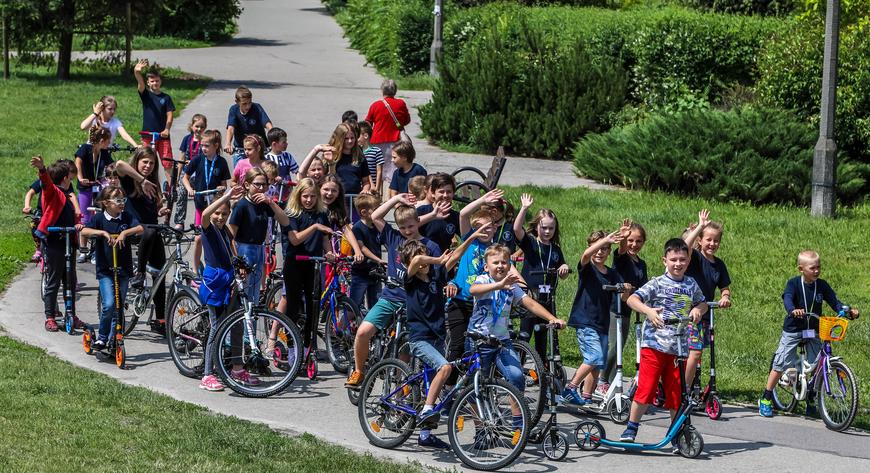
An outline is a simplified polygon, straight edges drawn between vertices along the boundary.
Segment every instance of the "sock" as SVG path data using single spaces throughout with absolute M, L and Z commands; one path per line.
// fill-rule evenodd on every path
M 630 429 L 637 431 L 639 427 L 639 422 L 633 422 L 629 421 L 627 424 L 627 428 Z
M 590 393 L 584 393 L 586 392 L 582 393 L 582 397 L 584 400 L 588 400 L 592 398 L 592 394 Z
M 565 385 L 566 389 L 575 390 L 577 389 L 578 385 L 572 382 L 570 382 Z
M 773 397 L 773 392 L 770 390 L 765 389 L 763 392 L 762 397 L 765 400 L 772 401 Z
M 512 418 L 513 423 L 512 424 L 515 429 L 519 429 L 522 428 L 523 424 L 523 420 L 522 416 L 517 416 L 516 415 L 512 416 Z
M 425 404 L 421 412 L 421 415 L 434 410 L 434 405 L 429 404 Z
M 431 431 L 428 429 L 424 429 L 420 431 L 420 433 L 419 437 L 421 441 L 426 441 L 431 435 Z

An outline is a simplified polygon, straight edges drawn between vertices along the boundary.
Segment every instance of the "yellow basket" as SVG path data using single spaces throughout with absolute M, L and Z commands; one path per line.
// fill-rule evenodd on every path
M 845 337 L 849 321 L 847 319 L 840 317 L 820 317 L 819 322 L 819 336 L 822 341 L 842 341 Z
M 342 256 L 353 256 L 353 249 L 349 242 L 346 238 L 342 237 L 340 244 L 340 252 Z

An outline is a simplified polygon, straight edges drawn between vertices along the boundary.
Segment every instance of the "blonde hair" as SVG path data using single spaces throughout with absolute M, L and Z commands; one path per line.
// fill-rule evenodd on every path
M 353 127 L 347 123 L 340 123 L 335 129 L 328 144 L 335 149 L 335 154 L 334 158 L 336 161 L 340 159 L 343 154 L 350 154 L 352 157 L 352 162 L 354 166 L 361 166 L 365 163 L 363 152 L 356 139 L 349 153 L 345 153 L 344 146 L 344 140 L 347 134 L 354 132 Z M 358 138 L 355 133 L 355 138 Z
M 278 176 L 279 171 L 278 166 L 275 162 L 270 160 L 266 160 L 265 162 L 260 165 L 260 169 L 262 169 L 270 180 Z
M 510 261 L 511 253 L 510 248 L 505 245 L 500 243 L 497 243 L 492 245 L 487 248 L 484 254 L 484 260 L 487 261 L 492 256 L 497 254 L 501 254 L 506 260 Z
M 472 226 L 477 227 L 482 226 L 482 221 L 487 219 L 490 223 L 494 223 L 494 217 L 491 211 L 486 209 L 480 209 L 475 212 L 470 219 Z
M 802 266 L 805 264 L 809 264 L 815 262 L 820 261 L 820 257 L 818 253 L 812 250 L 804 250 L 799 253 L 797 259 L 798 266 Z
M 419 200 L 425 199 L 426 195 L 426 187 L 427 176 L 415 176 L 409 180 L 408 185 L 408 191 L 413 195 Z
M 354 204 L 355 208 L 359 211 L 362 209 L 369 209 L 373 210 L 378 207 L 380 203 L 378 198 L 371 194 L 359 194 L 354 200 Z
M 402 204 L 397 207 L 394 212 L 395 220 L 397 224 L 401 224 L 406 222 L 410 220 L 419 220 L 419 216 L 416 209 L 412 206 Z
M 221 132 L 215 129 L 211 130 L 207 130 L 203 132 L 202 139 L 203 142 L 207 142 L 217 147 L 218 147 L 218 153 L 220 148 L 221 140 Z
M 297 217 L 303 213 L 306 209 L 302 206 L 301 199 L 301 195 L 307 191 L 313 190 L 315 197 L 315 205 L 314 210 L 318 212 L 325 212 L 326 208 L 321 199 L 319 189 L 313 179 L 307 177 L 300 180 L 295 187 L 288 201 L 286 214 L 290 217 Z

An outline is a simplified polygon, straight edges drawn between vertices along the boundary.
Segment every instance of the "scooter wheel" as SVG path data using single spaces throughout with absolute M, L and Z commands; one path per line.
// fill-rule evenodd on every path
M 631 403 L 631 399 L 624 395 L 621 396 L 621 408 L 617 408 L 616 398 L 609 400 L 607 407 L 607 411 L 612 421 L 617 424 L 626 424 L 628 421 Z
M 677 437 L 677 447 L 681 456 L 688 458 L 697 458 L 703 450 L 704 442 L 702 437 L 693 426 L 685 426 L 680 432 Z
M 569 449 L 569 440 L 567 435 L 563 432 L 557 429 L 552 429 L 545 434 L 541 446 L 543 453 L 549 460 L 556 461 L 561 461 L 566 457 Z
M 605 437 L 605 431 L 602 425 L 596 421 L 585 421 L 580 423 L 574 431 L 576 444 L 581 450 L 588 451 L 597 449 L 601 444 L 601 439 Z
M 82 341 L 84 352 L 89 355 L 93 353 L 92 344 L 94 340 L 94 334 L 92 329 L 88 329 L 83 332 Z
M 73 334 L 74 328 L 73 317 L 70 315 L 64 317 L 65 323 L 65 329 L 66 333 L 71 334 Z
M 119 368 L 123 369 L 125 368 L 126 358 L 125 348 L 123 344 L 116 347 L 115 352 L 115 358 L 116 364 Z
M 717 420 L 721 417 L 722 413 L 722 406 L 718 396 L 712 395 L 707 401 L 705 406 L 705 410 L 710 419 Z
M 307 362 L 307 377 L 313 381 L 317 379 L 318 371 L 316 357 L 312 354 L 309 358 Z

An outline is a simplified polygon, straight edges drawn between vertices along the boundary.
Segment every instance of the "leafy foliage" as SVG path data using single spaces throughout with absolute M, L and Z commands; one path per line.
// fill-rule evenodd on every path
M 645 190 L 660 190 L 722 201 L 748 201 L 757 204 L 778 203 L 805 204 L 809 202 L 813 150 L 818 131 L 791 113 L 768 109 L 746 107 L 725 112 L 716 110 L 700 110 L 671 115 L 655 115 L 641 122 L 601 134 L 587 136 L 578 143 L 574 151 L 575 166 L 579 174 L 597 180 Z M 860 198 L 860 189 L 867 184 L 868 166 L 846 162 L 838 170 L 840 199 L 854 201 Z

